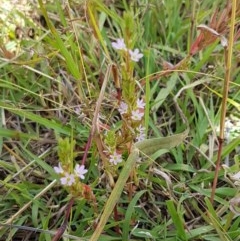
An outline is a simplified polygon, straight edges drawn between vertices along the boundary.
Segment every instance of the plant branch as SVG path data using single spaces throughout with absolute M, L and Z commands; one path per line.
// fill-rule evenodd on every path
M 218 158 L 216 164 L 215 174 L 213 182 L 211 197 L 211 202 L 213 202 L 215 194 L 216 187 L 217 185 L 218 175 L 220 168 L 221 158 L 222 146 L 224 139 L 225 122 L 227 107 L 227 101 L 228 97 L 229 85 L 231 77 L 232 54 L 233 50 L 235 24 L 236 12 L 236 5 L 237 0 L 233 0 L 232 3 L 232 8 L 231 21 L 229 39 L 228 45 L 225 49 L 225 59 L 227 59 L 226 63 L 226 67 L 224 85 L 222 103 L 221 115 L 220 124 L 219 146 L 218 153 Z
M 70 214 L 70 212 L 74 203 L 74 198 L 71 198 L 71 199 L 67 207 L 65 216 L 63 224 L 61 226 L 57 231 L 55 235 L 52 239 L 52 241 L 58 241 L 62 236 L 66 229 L 68 221 Z

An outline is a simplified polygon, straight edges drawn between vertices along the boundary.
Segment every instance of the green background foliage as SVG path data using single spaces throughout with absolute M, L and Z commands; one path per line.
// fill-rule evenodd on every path
M 224 48 L 218 40 L 213 42 L 189 57 L 191 47 L 199 34 L 197 27 L 201 24 L 208 26 L 215 11 L 223 12 L 227 2 L 206 0 L 166 1 L 150 0 L 124 1 L 112 0 L 64 1 L 40 1 L 36 4 L 29 2 L 18 6 L 6 0 L 0 9 L 0 108 L 0 240 L 51 240 L 63 223 L 71 196 L 61 185 L 53 168 L 59 164 L 59 138 L 69 138 L 75 145 L 63 145 L 64 154 L 76 163 L 81 164 L 89 138 L 93 138 L 85 162 L 88 172 L 83 183 L 89 186 L 95 199 L 88 200 L 79 195 L 72 206 L 63 240 L 147 240 L 193 240 L 240 241 L 239 212 L 235 212 L 239 203 L 239 179 L 234 179 L 233 175 L 239 172 L 239 125 L 240 96 L 239 53 L 239 39 L 234 42 L 226 121 L 229 132 L 224 141 L 221 162 L 222 167 L 219 173 L 214 202 L 210 201 L 217 157 L 219 125 L 226 67 Z M 118 103 L 115 79 L 109 72 L 112 65 L 116 66 L 123 98 L 132 103 L 141 97 L 145 100 L 144 125 L 146 129 L 147 139 L 128 147 L 127 139 L 120 147 L 128 148 L 123 154 L 124 163 L 109 174 L 104 168 L 104 162 L 108 161 L 106 154 L 100 147 L 105 137 L 114 146 L 119 138 L 114 139 L 114 134 L 126 124 L 117 111 Z M 130 49 L 139 48 L 144 56 L 138 63 L 128 63 L 110 44 L 118 38 L 123 38 Z M 97 102 L 101 128 L 93 133 Z M 186 58 L 186 64 L 165 74 L 166 66 L 175 66 Z M 230 14 L 225 26 L 224 37 L 229 38 Z M 238 4 L 236 14 L 236 33 L 239 28 L 240 12 Z M 21 28 L 22 38 L 16 38 L 16 27 Z M 35 34 L 34 38 L 29 37 L 28 32 L 33 27 Z M 124 129 L 128 134 L 132 136 L 131 129 Z M 108 136 L 103 132 L 109 129 Z

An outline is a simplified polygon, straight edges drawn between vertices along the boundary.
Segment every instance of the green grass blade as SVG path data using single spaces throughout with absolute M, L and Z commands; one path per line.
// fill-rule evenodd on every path
M 37 135 L 24 133 L 21 132 L 16 130 L 9 130 L 4 128 L 0 128 L 0 137 L 15 138 L 20 138 L 33 139 L 37 140 L 40 138 Z
M 42 125 L 48 128 L 54 129 L 56 132 L 68 135 L 72 134 L 71 133 L 71 128 L 63 125 L 64 124 L 58 123 L 59 122 L 53 120 L 49 120 L 40 116 L 24 110 L 15 108 L 2 102 L 0 102 L 0 107 L 4 108 L 5 109 L 22 117 L 26 118 Z M 9 134 L 11 133 L 7 133 L 5 134 Z
M 224 228 L 218 215 L 214 209 L 214 208 L 208 198 L 205 198 L 205 203 L 206 201 L 208 215 L 211 221 L 211 223 L 210 223 L 214 228 L 217 232 L 218 233 L 221 240 L 222 241 L 230 241 L 229 237 L 228 236 L 226 232 L 225 234 Z
M 94 232 L 89 241 L 97 241 L 104 227 L 108 220 L 108 219 L 112 212 L 121 195 L 122 191 L 134 165 L 138 158 L 138 150 L 135 148 L 127 160 L 113 190 L 109 198 L 108 199 L 104 209 L 103 213 L 97 226 Z
M 139 192 L 138 192 L 131 201 L 126 212 L 125 220 L 123 225 L 123 229 L 122 240 L 128 240 L 129 238 L 128 239 L 129 233 L 129 231 L 131 227 L 130 221 L 131 223 L 131 217 L 134 211 L 134 208 L 136 204 L 139 199 L 146 191 L 147 190 L 143 190 Z
M 65 43 L 62 40 L 58 32 L 55 28 L 53 24 L 51 22 L 49 18 L 46 10 L 42 1 L 43 0 L 38 0 L 39 5 L 42 12 L 49 28 L 51 31 L 56 42 L 57 48 L 58 48 L 65 59 L 65 61 L 66 65 L 70 72 L 74 77 L 75 79 L 80 80 L 82 77 L 82 75 L 79 69 L 79 65 L 76 62 L 71 54 L 71 51 L 68 50 Z M 81 99 L 83 99 L 83 97 L 82 88 L 79 88 L 79 91 L 81 91 L 79 94 Z
M 171 200 L 167 200 L 169 201 L 166 201 L 167 208 L 172 218 L 172 220 L 175 226 L 178 238 L 180 238 L 182 241 L 187 240 L 186 235 L 184 228 L 184 224 L 182 219 L 179 215 L 179 213 L 176 209 L 173 201 Z

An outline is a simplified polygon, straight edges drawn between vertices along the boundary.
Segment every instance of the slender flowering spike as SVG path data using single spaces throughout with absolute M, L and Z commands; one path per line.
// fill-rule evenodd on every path
M 124 42 L 124 39 L 120 38 L 119 38 L 115 41 L 117 42 L 113 42 L 111 43 L 113 48 L 117 50 L 126 50 L 126 46 Z
M 145 101 L 144 103 L 143 99 L 137 99 L 137 108 L 142 109 L 145 107 Z
M 132 120 L 137 120 L 135 121 L 141 120 L 144 115 L 144 113 L 139 111 L 138 109 L 136 110 L 134 110 L 131 112 L 132 116 L 131 115 Z
M 85 178 L 84 174 L 86 174 L 88 170 L 86 169 L 85 169 L 84 165 L 81 165 L 81 167 L 78 163 L 75 167 L 75 170 L 74 171 L 77 176 L 81 179 L 84 179 Z
M 117 165 L 117 164 L 122 162 L 122 155 L 117 153 L 116 151 L 112 154 L 114 155 L 110 155 L 110 159 L 109 162 L 115 164 L 113 165 Z
M 121 101 L 120 104 L 120 106 L 119 106 L 118 110 L 120 113 L 121 114 L 127 113 L 128 107 L 128 106 L 125 102 Z
M 136 142 L 139 142 L 146 139 L 145 137 L 145 133 L 139 133 L 136 137 Z
M 141 125 L 136 128 L 136 129 L 138 133 L 142 133 L 146 131 L 144 130 L 147 129 L 143 126 Z
M 146 138 L 145 133 L 145 126 L 144 128 L 141 124 L 136 130 L 138 134 L 137 133 L 136 140 L 138 142 L 144 140 Z
M 143 57 L 143 54 L 139 52 L 139 49 L 135 49 L 134 51 L 130 50 L 129 51 L 130 56 L 132 61 L 137 62 Z
M 62 185 L 68 186 L 72 186 L 70 185 L 74 184 L 75 180 L 75 178 L 74 174 L 65 173 L 65 176 L 60 179 Z
M 54 167 L 55 172 L 58 174 L 64 173 L 64 170 L 63 170 L 60 162 L 58 165 L 58 167 Z

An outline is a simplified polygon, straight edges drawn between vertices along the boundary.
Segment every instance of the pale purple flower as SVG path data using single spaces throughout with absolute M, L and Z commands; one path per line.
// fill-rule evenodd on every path
M 76 114 L 80 115 L 82 111 L 83 110 L 79 107 L 76 107 L 74 110 Z
M 145 105 L 146 105 L 143 99 L 137 99 L 137 108 L 142 109 L 144 109 Z
M 88 170 L 86 169 L 85 169 L 84 165 L 81 165 L 81 167 L 78 163 L 75 167 L 74 171 L 77 176 L 81 179 L 84 179 L 85 178 L 84 174 L 86 174 Z
M 126 46 L 124 42 L 124 39 L 120 38 L 119 38 L 115 41 L 117 42 L 113 42 L 111 43 L 113 48 L 117 50 L 126 50 Z
M 60 178 L 61 184 L 67 186 L 71 186 L 75 181 L 75 176 L 74 174 L 70 174 L 66 172 L 64 177 Z
M 109 162 L 115 164 L 113 165 L 117 165 L 117 164 L 122 162 L 122 155 L 117 153 L 116 150 L 111 156 L 110 154 L 110 158 Z
M 118 110 L 120 113 L 121 114 L 127 113 L 128 107 L 128 106 L 125 102 L 121 101 L 120 104 L 120 106 L 119 106 Z
M 139 52 L 139 49 L 138 48 L 134 50 L 135 51 L 129 50 L 129 52 L 130 56 L 132 61 L 137 62 L 143 57 L 143 54 Z
M 139 142 L 146 139 L 145 137 L 145 133 L 139 133 L 136 137 L 136 142 Z
M 138 142 L 144 140 L 146 138 L 145 131 L 145 126 L 144 128 L 141 124 L 140 126 L 136 128 L 137 133 L 136 140 Z
M 144 115 L 144 113 L 139 111 L 139 109 L 135 110 L 134 110 L 130 113 L 132 114 L 131 118 L 134 120 L 139 121 L 137 120 L 141 120 Z
M 64 169 L 63 171 L 62 167 L 60 162 L 58 165 L 58 167 L 54 167 L 54 169 L 57 174 L 61 174 L 64 173 Z

